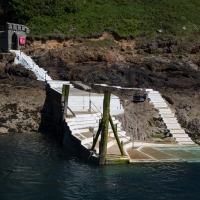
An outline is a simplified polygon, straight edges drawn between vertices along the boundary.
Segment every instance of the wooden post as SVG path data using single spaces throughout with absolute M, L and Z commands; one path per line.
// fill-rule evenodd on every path
M 113 131 L 117 142 L 119 148 L 121 153 L 121 155 L 126 155 L 124 153 L 123 146 L 120 142 L 117 132 L 117 129 L 116 131 L 115 126 L 112 120 L 111 116 L 109 116 L 109 120 Z
M 67 112 L 68 103 L 69 89 L 69 85 L 63 85 L 62 89 L 61 104 L 60 118 L 59 121 L 60 119 L 59 126 L 59 144 L 63 143 L 62 142 L 63 136 L 63 129 L 64 123 L 63 123 L 65 119 Z
M 93 140 L 93 144 L 91 148 L 91 150 L 94 150 L 95 147 L 99 136 L 101 132 L 102 128 L 102 122 L 100 122 L 98 130 L 96 136 Z
M 104 95 L 103 111 L 102 128 L 101 136 L 101 140 L 99 148 L 99 164 L 102 165 L 106 164 L 107 147 L 108 135 L 109 118 L 110 114 L 110 94 L 109 92 L 105 92 Z
M 62 93 L 61 104 L 63 108 L 63 119 L 61 120 L 64 120 L 67 114 L 68 100 L 69 94 L 69 90 L 70 86 L 68 85 L 63 85 L 62 89 Z

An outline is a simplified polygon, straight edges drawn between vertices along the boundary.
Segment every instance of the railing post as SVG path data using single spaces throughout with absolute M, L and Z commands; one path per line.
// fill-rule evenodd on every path
M 91 110 L 91 100 L 89 98 L 89 113 L 93 112 Z
M 101 136 L 101 140 L 99 150 L 99 164 L 102 165 L 106 164 L 107 147 L 108 135 L 109 118 L 110 114 L 110 96 L 111 96 L 109 92 L 105 92 L 104 94 L 103 111 L 102 128 Z
M 89 112 L 90 114 L 92 110 L 91 109 L 91 102 L 90 91 L 89 94 Z

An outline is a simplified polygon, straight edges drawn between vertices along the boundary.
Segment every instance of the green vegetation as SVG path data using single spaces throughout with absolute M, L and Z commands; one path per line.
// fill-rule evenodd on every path
M 106 161 L 107 164 L 129 164 L 130 162 L 130 160 L 129 159 L 125 159 L 111 158 L 107 158 Z
M 161 139 L 166 138 L 164 136 L 160 135 L 153 135 L 150 137 L 157 139 Z
M 0 7 L 0 14 L 1 24 L 5 23 L 6 21 L 25 24 L 31 29 L 31 35 L 36 36 L 46 36 L 75 37 L 77 38 L 85 36 L 97 35 L 105 30 L 112 30 L 120 36 L 123 37 L 137 36 L 145 38 L 151 38 L 159 34 L 167 36 L 179 36 L 182 40 L 194 41 L 199 34 L 200 26 L 200 0 L 33 0 L 11 0 L 7 2 L 7 0 L 1 0 Z M 157 30 L 162 30 L 162 33 L 157 33 Z

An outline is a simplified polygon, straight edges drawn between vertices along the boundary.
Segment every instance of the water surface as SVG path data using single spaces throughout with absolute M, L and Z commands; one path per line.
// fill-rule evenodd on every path
M 9 199 L 83 199 L 94 199 L 98 200 L 103 199 L 161 199 L 165 200 L 174 199 L 193 199 L 191 200 L 200 199 L 200 188 L 199 184 L 200 176 L 200 163 L 156 163 L 110 166 L 100 167 L 84 160 L 71 153 L 65 148 L 59 146 L 55 137 L 37 133 L 15 134 L 0 134 L 0 200 Z

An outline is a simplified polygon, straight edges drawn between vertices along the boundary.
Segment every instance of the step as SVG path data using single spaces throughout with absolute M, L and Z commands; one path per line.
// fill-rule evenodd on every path
M 185 134 L 185 131 L 183 129 L 180 128 L 178 129 L 171 130 L 169 131 L 173 134 L 177 134 L 177 133 L 181 134 Z
M 83 125 L 87 125 L 88 124 L 90 126 L 94 126 L 91 124 L 96 124 L 94 125 L 98 124 L 99 126 L 98 120 L 92 120 L 88 121 L 75 121 L 67 122 L 68 126 L 72 127 L 70 126 L 74 126 L 78 125 L 76 126 Z
M 159 114 L 161 115 L 165 115 L 163 116 L 168 115 L 174 115 L 174 113 L 171 113 L 173 112 L 166 110 L 168 111 L 160 111 L 159 109 Z
M 153 103 L 154 107 L 158 107 L 159 109 L 159 110 L 164 108 L 168 108 L 167 105 L 163 104 L 154 104 Z
M 168 121 L 164 122 L 166 126 L 179 126 L 180 128 L 180 124 L 179 123 L 175 121 L 176 122 L 171 121 Z
M 73 122 L 86 121 L 86 122 L 94 120 L 97 121 L 95 120 L 99 121 L 100 118 L 98 117 L 86 117 L 80 118 L 82 117 L 79 118 L 73 117 L 71 118 L 65 118 L 65 121 L 68 122 Z
M 160 113 L 161 117 L 164 118 L 174 118 L 174 114 L 170 114 L 164 113 L 166 114 Z
M 126 149 L 134 147 L 133 146 L 133 142 L 130 142 L 124 145 L 125 150 Z
M 173 122 L 171 123 L 175 122 L 178 123 L 177 119 L 173 117 L 174 118 L 163 118 L 162 117 L 163 121 L 168 122 Z
M 117 143 L 117 141 L 115 140 L 111 140 L 113 141 L 109 141 L 107 144 L 107 149 L 111 147 Z
M 164 124 L 180 124 L 176 121 L 178 120 L 163 120 Z
M 166 105 L 154 105 L 154 107 L 159 109 L 160 108 L 166 108 Z
M 121 123 L 117 123 L 117 129 L 118 131 L 121 130 L 122 126 L 121 128 Z M 109 129 L 113 130 L 112 129 L 111 126 L 109 124 Z M 99 128 L 97 127 L 95 127 L 95 130 Z
M 167 108 L 163 108 L 161 109 L 165 109 L 169 108 L 167 104 L 164 102 L 156 101 L 152 101 L 152 100 L 148 102 L 154 105 L 165 105 L 166 107 Z
M 165 116 L 166 116 L 170 115 L 168 116 L 172 115 L 175 116 L 173 115 L 175 114 L 170 111 L 160 111 L 159 109 L 159 114 Z
M 177 130 L 178 128 L 182 128 L 178 125 L 174 126 L 176 125 L 172 126 L 167 125 L 167 127 L 166 125 L 167 129 L 171 130 L 175 130 L 173 129 Z
M 176 117 L 163 117 L 163 119 L 162 117 L 163 121 L 170 121 L 168 122 L 173 121 L 174 121 L 178 123 L 178 121 Z
M 153 91 L 155 90 L 151 91 L 150 90 L 150 94 L 161 94 L 157 91 Z
M 165 100 L 160 96 L 148 96 L 148 98 L 150 101 L 154 101 L 157 102 L 155 101 L 161 102 L 165 102 Z
M 159 100 L 151 100 L 149 101 L 155 105 L 156 104 L 161 104 L 166 105 L 167 108 L 169 108 L 167 104 L 166 103 L 166 102 Z
M 126 142 L 130 141 L 130 137 L 123 137 L 118 139 L 120 139 L 120 141 Z
M 143 89 L 147 92 L 152 92 L 154 90 L 152 89 Z
M 177 133 L 173 134 L 174 139 L 175 138 L 180 138 L 178 137 L 182 138 L 189 137 L 188 134 L 182 134 Z
M 71 130 L 72 134 L 80 133 L 89 132 L 89 129 L 73 129 L 75 130 Z
M 83 145 L 88 143 L 92 143 L 93 141 L 93 137 L 89 137 L 91 138 L 87 138 L 83 140 L 81 140 L 81 144 L 83 144 Z
M 77 128 L 81 128 L 86 126 L 89 127 L 95 127 L 99 126 L 99 120 L 93 120 L 89 121 L 73 121 L 67 122 L 68 126 L 73 127 L 73 126 L 77 126 Z M 117 124 L 117 127 L 121 127 L 121 123 L 117 120 L 116 120 L 112 123 Z
M 165 108 L 167 109 L 159 109 L 159 112 L 172 112 L 170 108 Z
M 174 127 L 181 128 L 180 124 L 176 122 L 176 123 L 167 122 L 166 124 L 165 122 L 165 126 L 170 127 L 172 127 L 174 130 Z
M 126 132 L 124 131 L 117 131 L 119 137 L 123 137 L 126 136 Z M 111 137 L 115 137 L 113 132 L 109 133 L 109 136 Z M 128 137 L 128 136 L 127 135 L 127 137 Z
M 175 138 L 176 140 L 176 141 L 181 142 L 184 141 L 182 142 L 190 141 L 188 142 L 192 141 L 190 137 L 181 137 L 183 138 L 180 137 L 179 138 Z
M 168 105 L 165 103 L 164 102 L 162 103 L 162 102 L 151 102 L 154 106 L 163 106 L 163 108 L 161 108 L 161 109 L 167 109 L 169 108 Z M 159 109 L 160 110 L 160 109 Z
M 161 94 L 159 93 L 148 93 L 148 97 L 158 97 L 162 98 Z
M 97 127 L 100 125 L 97 123 L 90 123 L 86 124 L 74 124 L 69 126 L 70 128 L 70 130 L 79 129 L 93 127 Z
M 195 145 L 197 144 L 192 141 L 180 141 L 182 142 L 177 142 L 181 145 L 194 145 L 195 143 Z
M 96 113 L 94 114 L 76 114 L 76 118 L 84 118 L 87 117 L 85 118 L 90 117 L 97 117 L 97 114 L 100 115 L 102 114 L 100 113 Z
M 162 95 L 148 95 L 148 98 L 152 100 L 156 100 L 165 101 L 161 96 Z

